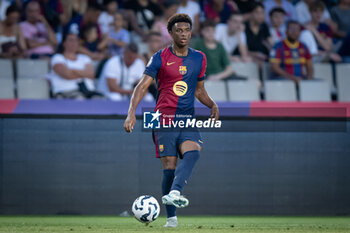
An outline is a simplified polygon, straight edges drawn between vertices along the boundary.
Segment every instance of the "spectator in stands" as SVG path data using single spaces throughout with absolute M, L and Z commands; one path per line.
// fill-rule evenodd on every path
M 98 21 L 102 34 L 106 34 L 108 33 L 113 29 L 113 25 L 115 21 L 115 13 L 117 12 L 118 8 L 118 4 L 116 0 L 104 0 L 103 3 L 106 9 L 106 10 L 102 12 L 99 16 Z
M 73 30 L 79 33 L 80 24 L 81 24 L 83 16 L 87 9 L 88 5 L 88 1 L 86 0 L 66 0 L 62 2 L 64 8 L 67 13 L 68 21 L 67 23 L 63 25 L 63 35 L 67 34 Z
M 66 11 L 65 13 L 63 7 L 61 0 L 36 0 L 40 3 L 41 12 L 55 32 L 57 32 L 62 23 L 63 24 L 67 23 L 69 19 Z
M 238 8 L 239 12 L 243 15 L 244 22 L 245 21 L 249 20 L 252 11 L 255 5 L 256 1 L 254 0 L 234 0 L 234 2 Z
M 108 55 L 106 50 L 108 45 L 109 40 L 107 36 L 101 37 L 103 38 L 99 40 L 96 26 L 93 24 L 86 24 L 81 30 L 80 36 L 81 38 L 81 45 L 79 51 L 80 52 L 84 54 L 89 56 L 92 60 L 96 60 L 99 61 L 105 59 Z
M 183 13 L 188 15 L 191 17 L 193 24 L 192 32 L 192 36 L 196 36 L 199 35 L 200 13 L 201 11 L 200 6 L 196 1 L 188 0 L 179 0 L 180 3 L 177 13 Z
M 275 8 L 273 8 L 269 13 L 271 25 L 270 28 L 270 33 L 272 37 L 273 43 L 275 44 L 285 38 L 285 14 L 286 14 L 283 8 L 277 7 Z
M 311 56 L 306 46 L 298 40 L 301 30 L 301 25 L 296 21 L 289 21 L 287 24 L 286 34 L 287 38 L 280 42 L 276 44 L 271 52 L 270 57 L 270 63 L 273 74 L 272 78 L 277 79 L 288 79 L 293 81 L 297 83 L 303 79 L 313 79 L 313 68 Z M 303 72 L 305 67 L 306 73 Z
M 296 5 L 295 7 L 296 11 L 297 19 L 301 25 L 303 25 L 310 22 L 311 21 L 310 6 L 312 4 L 318 0 L 300 0 Z M 333 26 L 336 26 L 334 22 L 331 19 L 331 18 L 330 14 L 326 8 L 325 8 L 323 12 L 322 11 L 321 22 L 322 22 L 327 24 L 332 27 L 332 31 L 333 30 Z
M 339 0 L 339 4 L 331 9 L 331 16 L 333 20 L 337 25 L 337 29 L 338 30 L 334 31 L 335 36 L 340 38 L 344 38 L 350 30 L 350 0 Z
M 281 7 L 286 13 L 286 20 L 296 20 L 296 14 L 295 7 L 287 0 L 266 0 L 264 3 L 265 9 L 266 21 L 269 25 L 270 24 L 269 17 L 269 13 L 273 8 L 277 7 Z
M 30 58 L 34 58 L 49 57 L 53 55 L 57 43 L 56 36 L 50 25 L 49 25 L 44 16 L 40 14 L 40 7 L 38 2 L 32 1 L 27 4 L 26 9 L 26 21 L 20 23 L 21 30 L 25 39 L 27 48 L 27 54 Z
M 124 49 L 130 42 L 130 37 L 129 32 L 125 29 L 123 27 L 125 23 L 124 17 L 122 13 L 118 12 L 114 14 L 114 24 L 113 28 L 108 34 L 108 42 L 109 40 L 108 51 L 109 55 L 113 56 L 118 55 L 122 55 L 124 51 Z
M 145 66 L 142 60 L 138 56 L 138 48 L 136 44 L 130 43 L 126 48 L 124 52 L 123 56 L 114 56 L 107 61 L 104 66 L 99 80 L 98 86 L 98 90 L 110 99 L 117 101 L 127 99 L 129 98 L 133 91 L 134 87 L 142 76 Z
M 79 39 L 77 35 L 69 32 L 64 38 L 60 49 L 62 53 L 55 54 L 52 58 L 51 63 L 51 71 L 48 78 L 50 79 L 54 98 L 82 99 L 89 98 L 100 97 L 101 95 L 95 92 L 94 81 L 95 72 L 94 71 L 94 67 L 90 58 L 86 55 L 78 54 L 79 43 Z
M 226 23 L 229 18 L 230 18 L 231 14 L 232 13 L 236 10 L 234 5 L 231 1 L 223 0 L 208 0 L 208 1 L 204 6 L 204 13 L 206 18 L 209 19 L 213 20 L 217 23 Z
M 215 81 L 227 79 L 231 77 L 233 73 L 227 54 L 222 44 L 215 40 L 215 22 L 211 20 L 207 20 L 201 23 L 201 36 L 203 37 L 197 39 L 193 44 L 193 48 L 202 51 L 206 55 L 207 59 L 207 67 L 206 74 L 208 80 Z
M 340 48 L 338 52 L 340 53 L 338 54 L 342 57 L 342 61 L 346 63 L 350 63 L 350 31 L 343 41 L 343 43 Z
M 151 31 L 147 36 L 147 43 L 148 49 L 147 53 L 144 53 L 141 58 L 144 62 L 145 66 L 146 65 L 154 54 L 163 48 L 162 37 L 160 33 L 158 32 Z M 149 91 L 155 100 L 157 97 L 157 88 L 156 81 L 154 80 L 147 90 Z
M 5 0 L 0 0 L 0 21 L 1 21 L 5 20 L 6 16 L 6 12 L 7 8 L 11 5 L 11 1 Z
M 148 0 L 130 0 L 125 3 L 125 8 L 132 12 L 136 16 L 135 18 L 137 21 L 138 25 L 141 29 L 146 34 L 152 29 L 154 21 L 156 16 L 160 16 L 162 12 L 160 8 L 157 4 L 152 1 Z
M 65 27 L 64 30 L 64 34 L 65 34 L 72 31 L 73 30 L 78 30 L 78 32 L 86 25 L 95 25 L 96 29 L 98 33 L 98 39 L 102 39 L 102 33 L 100 27 L 98 23 L 98 18 L 101 13 L 101 8 L 99 5 L 95 4 L 96 5 L 88 5 L 88 6 L 85 12 L 81 15 L 77 12 L 73 12 L 72 18 L 69 22 Z M 74 9 L 73 7 L 73 11 L 75 11 Z
M 142 59 L 143 59 L 145 64 L 149 63 L 148 62 L 154 54 L 163 48 L 162 40 L 162 36 L 161 33 L 152 31 L 147 35 L 147 40 L 148 52 L 143 54 Z
M 250 20 L 246 23 L 245 34 L 246 32 L 248 50 L 251 57 L 257 62 L 262 62 L 268 59 L 269 52 L 273 44 L 273 41 L 271 37 L 269 29 L 265 21 L 264 7 L 261 3 L 257 3 L 254 7 L 251 16 Z
M 285 12 L 282 8 L 278 7 L 276 7 L 270 11 L 270 18 L 271 24 L 270 29 L 270 33 L 272 37 L 273 41 L 274 45 L 275 44 L 286 38 L 285 25 L 285 16 L 284 12 Z M 316 57 L 318 53 L 317 43 L 313 35 L 312 36 L 312 32 L 304 28 L 301 33 L 299 39 L 300 42 L 304 43 L 309 50 L 310 54 L 314 57 L 315 56 Z
M 229 19 L 227 20 L 227 24 L 217 24 L 215 32 L 215 39 L 223 45 L 231 61 L 242 62 L 250 61 L 251 60 L 248 56 L 248 51 L 247 47 L 246 36 L 243 21 L 243 16 L 239 13 L 232 13 Z
M 97 4 L 93 5 L 89 5 L 86 11 L 83 16 L 82 20 L 79 25 L 80 27 L 80 29 L 86 25 L 90 24 L 95 25 L 96 28 L 98 33 L 98 38 L 101 39 L 102 37 L 102 32 L 100 27 L 98 23 L 98 19 L 100 14 L 101 14 L 102 10 L 101 6 Z
M 153 26 L 152 31 L 156 31 L 160 33 L 161 33 L 162 37 L 163 45 L 164 47 L 170 45 L 172 42 L 172 38 L 169 33 L 167 28 L 167 24 L 168 20 L 171 16 L 177 12 L 179 6 L 179 2 L 176 0 L 169 0 L 164 3 L 164 11 L 163 15 L 156 20 Z
M 330 60 L 336 62 L 341 62 L 341 57 L 337 54 L 332 52 L 333 44 L 332 40 L 333 38 L 333 34 L 331 29 L 326 23 L 322 23 L 321 20 L 323 14 L 325 10 L 325 6 L 323 2 L 317 1 L 308 6 L 311 14 L 311 20 L 305 26 L 313 35 L 318 45 L 318 49 L 317 60 L 315 56 L 313 61 L 329 61 Z
M 12 5 L 6 9 L 6 17 L 4 21 L 0 22 L 0 57 L 7 58 L 15 58 L 20 57 L 24 55 L 26 50 L 26 45 L 25 40 L 21 31 L 18 23 L 20 16 L 20 10 L 14 5 Z

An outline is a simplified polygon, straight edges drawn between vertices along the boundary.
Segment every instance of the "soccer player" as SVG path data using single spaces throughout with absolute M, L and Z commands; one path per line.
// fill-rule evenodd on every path
M 167 25 L 167 29 L 173 40 L 173 44 L 155 53 L 147 65 L 141 80 L 135 89 L 131 99 L 128 115 L 123 126 L 128 133 L 133 131 L 136 120 L 135 115 L 135 111 L 139 103 L 147 91 L 154 78 L 158 87 L 158 96 L 155 110 L 162 114 L 161 118 L 169 117 L 173 120 L 172 116 L 177 115 L 194 115 L 194 103 L 195 97 L 206 106 L 211 109 L 211 117 L 218 121 L 219 113 L 218 106 L 208 95 L 205 89 L 204 84 L 206 65 L 206 57 L 202 52 L 189 48 L 189 44 L 191 36 L 192 24 L 191 18 L 185 14 L 176 14 L 169 18 Z M 163 227 L 177 227 L 176 207 L 181 208 L 188 206 L 189 202 L 181 193 L 185 184 L 189 178 L 197 160 L 198 160 L 202 142 L 200 134 L 197 130 L 171 130 L 167 131 L 163 130 L 153 131 L 153 137 L 155 144 L 157 157 L 160 157 L 163 169 L 163 173 L 162 190 L 163 194 L 162 201 L 166 206 L 167 216 L 167 223 Z M 177 166 L 178 156 L 183 160 Z

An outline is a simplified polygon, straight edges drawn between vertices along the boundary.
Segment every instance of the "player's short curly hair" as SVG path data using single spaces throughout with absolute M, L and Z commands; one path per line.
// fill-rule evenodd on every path
M 169 33 L 172 29 L 172 27 L 176 24 L 174 23 L 182 22 L 189 23 L 190 25 L 191 30 L 192 28 L 192 21 L 190 17 L 186 14 L 181 14 L 177 13 L 179 14 L 175 14 L 169 18 L 167 25 L 167 29 Z

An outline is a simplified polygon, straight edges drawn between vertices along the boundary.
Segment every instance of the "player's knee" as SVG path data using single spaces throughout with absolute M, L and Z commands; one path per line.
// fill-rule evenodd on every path
M 195 151 L 193 150 L 201 151 L 202 147 L 196 142 L 192 141 L 186 141 L 182 143 L 180 147 L 180 150 L 182 154 L 186 153 L 188 151 Z
M 168 170 L 169 169 L 173 170 L 176 169 L 177 161 L 177 157 L 173 156 L 166 156 L 161 158 L 162 162 L 162 166 L 164 170 Z

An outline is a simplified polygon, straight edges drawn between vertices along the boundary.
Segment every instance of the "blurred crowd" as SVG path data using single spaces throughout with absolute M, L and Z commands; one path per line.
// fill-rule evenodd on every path
M 51 84 L 53 98 L 108 98 L 118 100 L 129 97 L 142 74 L 146 64 L 155 52 L 171 44 L 171 38 L 166 27 L 168 18 L 177 13 L 187 13 L 193 20 L 193 30 L 191 47 L 201 50 L 206 54 L 208 62 L 207 80 L 246 79 L 237 75 L 230 64 L 236 62 L 256 62 L 260 67 L 265 63 L 270 62 L 272 79 L 289 79 L 295 81 L 314 78 L 312 64 L 322 62 L 333 63 L 350 63 L 350 0 L 290 0 L 201 0 L 197 1 L 193 0 L 0 0 L 0 58 L 50 59 L 51 72 L 48 76 Z M 146 98 L 151 99 L 156 96 L 156 86 L 152 85 Z

